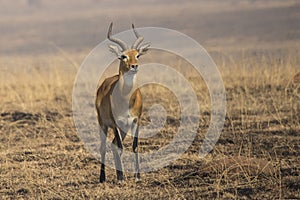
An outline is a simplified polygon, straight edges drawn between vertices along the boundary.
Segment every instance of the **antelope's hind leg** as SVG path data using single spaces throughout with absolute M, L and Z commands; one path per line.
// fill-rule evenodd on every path
M 123 181 L 124 179 L 122 164 L 121 157 L 123 149 L 123 145 L 122 142 L 124 139 L 126 135 L 126 133 L 121 130 L 119 130 L 116 128 L 114 128 L 114 133 L 115 137 L 113 140 L 112 145 L 112 149 L 114 157 L 116 170 L 117 178 L 118 181 Z

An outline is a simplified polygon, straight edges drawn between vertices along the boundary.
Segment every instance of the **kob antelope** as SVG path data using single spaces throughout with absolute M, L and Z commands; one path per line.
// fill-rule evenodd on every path
M 141 45 L 143 38 L 135 29 L 133 23 L 132 26 L 133 31 L 137 39 L 130 49 L 127 44 L 118 38 L 114 38 L 111 36 L 112 28 L 112 24 L 111 22 L 107 35 L 108 39 L 118 45 L 109 45 L 109 49 L 114 53 L 120 61 L 119 68 L 119 74 L 111 77 L 104 80 L 100 87 L 97 89 L 96 102 L 95 101 L 99 124 L 104 134 L 100 133 L 101 137 L 101 145 L 100 149 L 101 159 L 100 182 L 105 182 L 105 164 L 106 144 L 108 128 L 112 128 L 114 134 L 114 138 L 112 142 L 112 149 L 114 157 L 116 169 L 117 179 L 120 181 L 124 180 L 122 168 L 121 156 L 123 147 L 123 141 L 128 131 L 131 130 L 131 132 L 134 137 L 132 147 L 135 157 L 135 173 L 136 181 L 140 181 L 140 176 L 138 156 L 137 145 L 138 147 L 138 137 L 140 118 L 142 110 L 142 96 L 140 91 L 137 87 L 136 75 L 138 71 L 138 58 L 146 53 L 150 45 L 148 44 Z

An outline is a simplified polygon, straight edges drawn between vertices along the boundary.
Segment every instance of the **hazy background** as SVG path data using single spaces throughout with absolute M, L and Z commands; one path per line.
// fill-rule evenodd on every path
M 75 0 L 71 1 L 63 0 L 58 1 L 36 0 L 0 0 L 0 56 L 11 55 L 37 55 L 53 53 L 59 53 L 58 48 L 69 53 L 78 52 L 88 52 L 101 41 L 105 39 L 108 26 L 112 20 L 115 25 L 114 33 L 128 29 L 133 21 L 137 27 L 150 26 L 158 26 L 178 30 L 192 37 L 205 47 L 213 51 L 215 47 L 220 50 L 241 49 L 249 48 L 258 50 L 269 49 L 275 50 L 287 48 L 298 48 L 300 36 L 300 1 L 294 0 L 213 0 L 209 1 L 199 0 L 190 1 L 178 0 L 168 0 L 164 1 L 154 0 L 147 1 L 89 0 Z

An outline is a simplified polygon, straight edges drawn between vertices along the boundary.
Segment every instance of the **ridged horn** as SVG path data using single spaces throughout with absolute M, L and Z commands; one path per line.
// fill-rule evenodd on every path
M 126 43 L 121 40 L 120 39 L 111 37 L 113 23 L 111 21 L 111 24 L 110 24 L 107 36 L 108 39 L 113 42 L 119 45 L 122 49 L 122 51 L 126 51 L 124 50 L 128 49 L 128 47 Z
M 144 39 L 135 29 L 134 24 L 132 24 L 132 28 L 135 35 L 137 39 L 136 40 L 132 46 L 132 49 L 137 49 L 140 44 L 141 44 Z

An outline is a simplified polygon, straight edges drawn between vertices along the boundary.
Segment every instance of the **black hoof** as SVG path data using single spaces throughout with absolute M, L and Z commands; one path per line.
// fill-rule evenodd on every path
M 100 177 L 100 183 L 105 183 L 106 180 L 105 179 L 101 179 Z
M 102 174 L 100 176 L 100 183 L 104 183 L 106 180 L 105 176 L 106 175 Z

